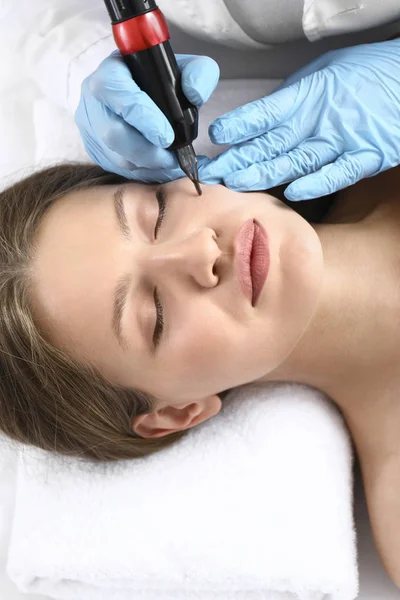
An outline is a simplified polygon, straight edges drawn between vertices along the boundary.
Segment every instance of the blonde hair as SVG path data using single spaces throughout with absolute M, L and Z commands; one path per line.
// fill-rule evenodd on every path
M 142 439 L 132 431 L 132 417 L 153 411 L 154 401 L 143 392 L 127 390 L 112 384 L 95 369 L 79 362 L 47 342 L 34 322 L 30 297 L 30 267 L 34 251 L 35 233 L 46 210 L 65 194 L 85 188 L 124 182 L 124 178 L 107 172 L 96 165 L 61 164 L 33 174 L 0 193 L 0 430 L 13 440 L 65 455 L 103 462 L 142 457 L 166 447 L 184 435 L 185 431 L 156 439 Z

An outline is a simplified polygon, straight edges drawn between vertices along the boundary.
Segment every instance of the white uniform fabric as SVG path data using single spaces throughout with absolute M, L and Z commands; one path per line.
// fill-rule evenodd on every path
M 168 20 L 189 33 L 195 37 L 208 41 L 212 40 L 239 49 L 265 49 L 274 44 L 300 39 L 305 36 L 302 31 L 303 0 L 254 0 L 250 3 L 236 0 L 158 0 L 158 4 Z
M 306 35 L 310 41 L 315 41 L 325 37 L 335 35 L 358 31 L 393 22 L 400 19 L 400 0 L 304 0 L 303 28 Z
M 268 47 L 268 45 L 258 42 L 245 32 L 229 11 L 227 7 L 227 3 L 223 0 L 157 0 L 158 5 L 169 22 L 173 23 L 195 37 L 209 41 L 211 40 L 240 49 L 251 48 L 262 49 Z M 255 11 L 252 6 L 251 10 L 254 15 Z
M 240 0 L 158 0 L 158 4 L 169 21 L 186 30 L 195 37 L 211 40 L 237 48 L 265 48 L 269 45 L 299 39 L 304 35 L 311 41 L 330 36 L 358 31 L 393 22 L 400 19 L 400 0 L 278 0 L 255 0 L 244 2 Z
M 304 37 L 302 22 L 304 0 L 280 0 L 277 2 L 274 0 L 252 0 L 251 4 L 242 0 L 225 0 L 225 3 L 230 13 L 245 32 L 253 39 L 261 43 L 269 43 L 274 44 L 297 40 Z

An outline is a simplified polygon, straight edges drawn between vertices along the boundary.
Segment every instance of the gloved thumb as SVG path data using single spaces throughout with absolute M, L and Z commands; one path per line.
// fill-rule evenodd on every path
M 189 101 L 194 105 L 198 107 L 202 106 L 210 97 L 217 86 L 220 75 L 220 70 L 218 64 L 212 59 L 206 56 L 184 55 L 176 55 L 176 59 L 182 74 L 182 88 L 183 92 Z

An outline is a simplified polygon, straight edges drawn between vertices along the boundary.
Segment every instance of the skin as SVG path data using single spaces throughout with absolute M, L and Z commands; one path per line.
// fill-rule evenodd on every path
M 388 575 L 399 585 L 400 575 L 400 515 L 400 406 L 398 399 L 400 388 L 400 327 L 396 327 L 400 311 L 400 236 L 399 168 L 364 181 L 342 192 L 323 224 L 312 225 L 279 200 L 263 192 L 240 194 L 219 185 L 203 186 L 203 196 L 198 198 L 190 181 L 183 179 L 162 185 L 168 194 L 165 220 L 155 241 L 154 230 L 160 210 L 155 195 L 156 185 L 129 183 L 124 203 L 132 239 L 123 237 L 117 226 L 112 199 L 117 186 L 108 186 L 68 195 L 53 206 L 43 219 L 36 238 L 36 253 L 32 264 L 35 316 L 50 341 L 84 361 L 92 362 L 113 382 L 151 394 L 156 400 L 156 411 L 133 419 L 132 428 L 143 437 L 157 437 L 192 427 L 216 414 L 222 405 L 218 394 L 223 390 L 257 381 L 294 381 L 314 386 L 327 394 L 337 404 L 351 432 L 360 461 L 375 541 Z M 241 225 L 251 217 L 265 226 L 269 237 L 271 260 L 269 275 L 257 305 L 253 307 L 240 288 L 234 261 L 234 238 Z M 132 284 L 122 326 L 129 347 L 121 348 L 111 329 L 113 291 L 118 279 L 128 272 L 132 275 Z M 165 331 L 157 350 L 151 348 L 156 316 L 153 293 L 156 286 L 164 309 Z M 144 322 L 144 340 L 137 320 Z

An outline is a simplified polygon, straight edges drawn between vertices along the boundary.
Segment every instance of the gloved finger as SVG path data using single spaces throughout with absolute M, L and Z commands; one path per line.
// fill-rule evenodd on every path
M 136 168 L 134 164 L 126 160 L 120 155 L 113 152 L 108 148 L 99 140 L 95 137 L 91 135 L 87 131 L 83 130 L 82 135 L 83 144 L 88 155 L 93 161 L 105 170 L 109 172 L 115 173 L 128 178 L 131 177 L 132 171 Z M 78 113 L 78 111 L 76 112 L 75 119 Z
M 162 182 L 172 180 L 165 174 L 169 173 L 172 178 L 179 178 L 183 173 L 180 168 L 167 170 L 160 169 L 156 171 L 152 169 L 139 169 L 132 163 L 103 145 L 99 146 L 96 138 L 89 136 L 83 139 L 84 146 L 88 154 L 93 161 L 101 166 L 105 171 L 118 174 L 130 180 L 134 180 L 146 182 Z
M 135 165 L 124 159 L 124 158 L 108 149 L 103 147 L 99 148 L 94 138 L 86 138 L 84 142 L 85 149 L 92 160 L 106 171 L 120 175 L 128 179 L 136 179 L 136 169 Z
M 294 182 L 286 188 L 285 193 L 286 198 L 293 201 L 311 199 L 328 195 L 352 185 L 365 177 L 373 176 L 379 168 L 381 161 L 378 153 L 367 151 L 355 151 L 357 152 L 345 153 L 338 158 L 333 164 L 327 165 L 317 172 L 302 178 Z
M 222 179 L 226 177 L 231 173 L 242 171 L 255 164 L 271 160 L 278 156 L 291 150 L 298 145 L 303 138 L 300 128 L 294 128 L 288 123 L 279 127 L 272 131 L 255 138 L 249 141 L 235 145 L 226 150 L 210 161 L 204 168 L 201 173 L 201 177 L 202 181 L 208 182 L 209 180 Z
M 271 188 L 294 180 L 313 172 L 334 161 L 338 156 L 337 150 L 326 140 L 322 138 L 312 138 L 303 142 L 291 151 L 281 155 L 271 161 L 267 161 L 253 165 L 246 170 L 233 173 L 224 178 L 225 185 L 236 191 L 253 191 Z
M 139 131 L 152 143 L 165 148 L 172 144 L 175 134 L 168 120 L 159 108 L 147 94 L 140 89 L 133 79 L 120 54 L 113 53 L 100 64 L 96 71 L 83 82 L 83 96 L 85 86 L 89 87 L 87 94 L 91 94 L 103 105 Z
M 185 173 L 179 167 L 175 169 L 161 169 L 156 171 L 149 169 L 136 169 L 134 173 L 134 178 L 147 183 L 153 183 L 157 182 L 162 183 L 172 181 L 186 177 Z M 200 165 L 209 159 L 204 155 L 198 155 L 197 157 L 199 166 Z
M 110 150 L 106 152 L 103 152 L 101 161 L 96 160 L 97 163 L 106 171 L 120 175 L 129 180 L 146 183 L 163 183 L 184 177 L 186 176 L 180 168 L 172 169 L 160 169 L 156 171 L 144 168 L 139 169 Z M 92 155 L 88 152 L 89 156 Z
M 141 168 L 143 169 L 136 169 L 132 172 L 128 178 L 135 181 L 139 182 L 148 183 L 164 183 L 180 179 L 186 176 L 180 168 L 168 170 L 166 169 L 162 169 L 155 171 L 151 169 Z
M 299 91 L 298 84 L 288 87 L 263 98 L 251 102 L 229 112 L 216 119 L 209 127 L 209 135 L 212 142 L 216 144 L 236 144 L 256 137 L 276 127 L 284 122 L 289 116 L 295 104 Z
M 102 139 L 105 145 L 111 150 L 132 163 L 139 168 L 144 167 L 150 169 L 173 169 L 179 167 L 179 163 L 174 152 L 155 146 L 142 136 L 142 134 L 125 122 L 118 116 L 113 113 L 106 108 L 109 113 L 106 120 L 108 130 L 102 133 Z
M 162 169 L 156 170 L 144 168 L 139 169 L 118 155 L 107 149 L 107 152 L 102 154 L 102 159 L 100 165 L 106 171 L 118 174 L 130 180 L 146 183 L 164 183 L 180 179 L 186 176 L 180 167 L 169 169 Z M 204 155 L 197 155 L 199 166 L 209 159 Z M 89 152 L 87 153 L 93 158 Z
M 175 56 L 182 73 L 182 88 L 183 92 L 190 102 L 198 107 L 202 106 L 211 96 L 218 84 L 220 75 L 220 70 L 218 65 L 215 60 L 206 56 L 182 55 Z

